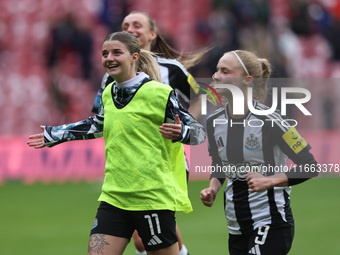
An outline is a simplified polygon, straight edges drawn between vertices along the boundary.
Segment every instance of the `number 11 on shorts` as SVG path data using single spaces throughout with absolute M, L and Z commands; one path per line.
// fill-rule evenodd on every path
M 153 217 L 155 219 L 156 225 L 157 234 L 160 234 L 161 232 L 160 224 L 158 214 L 154 213 L 150 215 L 145 215 L 144 218 L 146 218 L 148 221 L 150 229 L 151 235 L 155 235 L 154 228 L 152 220 Z

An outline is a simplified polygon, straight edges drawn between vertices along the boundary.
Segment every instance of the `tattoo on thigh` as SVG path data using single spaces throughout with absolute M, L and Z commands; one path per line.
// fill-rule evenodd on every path
M 104 246 L 110 244 L 104 239 L 106 239 L 106 235 L 104 234 L 94 234 L 90 236 L 89 244 L 88 249 L 88 254 L 92 255 L 93 254 L 104 254 Z

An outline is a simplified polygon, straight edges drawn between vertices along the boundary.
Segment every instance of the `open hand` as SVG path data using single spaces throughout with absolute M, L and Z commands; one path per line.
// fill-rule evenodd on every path
M 28 138 L 31 140 L 27 141 L 28 146 L 33 147 L 36 149 L 40 149 L 45 147 L 46 146 L 44 140 L 44 132 L 41 133 L 28 136 L 30 137 Z M 41 126 L 42 130 L 44 131 L 45 127 L 46 126 Z

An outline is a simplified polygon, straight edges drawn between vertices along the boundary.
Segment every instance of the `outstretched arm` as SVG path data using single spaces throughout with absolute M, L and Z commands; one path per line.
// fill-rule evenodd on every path
M 80 140 L 86 140 L 91 139 L 98 138 L 103 136 L 103 123 L 104 117 L 99 114 L 89 119 L 70 124 L 66 124 L 59 126 L 41 126 L 44 131 L 45 132 L 29 136 L 29 141 L 26 143 L 31 147 L 38 149 L 46 147 L 52 147 L 58 144 L 69 141 Z

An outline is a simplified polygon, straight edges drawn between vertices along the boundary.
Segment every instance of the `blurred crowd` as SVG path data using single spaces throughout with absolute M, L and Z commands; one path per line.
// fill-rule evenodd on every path
M 275 0 L 243 0 L 239 1 L 233 0 L 215 0 L 213 9 L 207 20 L 198 20 L 196 28 L 197 41 L 204 45 L 211 43 L 217 43 L 216 53 L 209 57 L 210 63 L 206 66 L 213 67 L 222 52 L 240 48 L 253 51 L 263 58 L 268 58 L 274 66 L 273 77 L 316 78 L 314 77 L 340 78 L 340 1 L 316 0 L 291 0 L 287 1 Z M 211 69 L 206 71 L 211 73 Z
M 121 22 L 126 14 L 133 10 L 148 12 L 157 22 L 160 31 L 177 50 L 190 51 L 214 44 L 213 50 L 202 59 L 201 63 L 190 70 L 194 77 L 211 77 L 216 68 L 217 61 L 224 52 L 240 48 L 254 51 L 257 55 L 270 60 L 274 67 L 273 77 L 280 78 L 334 79 L 322 84 L 311 84 L 309 88 L 317 93 L 319 100 L 315 100 L 312 125 L 330 129 L 339 128 L 340 124 L 335 117 L 339 109 L 340 86 L 335 82 L 340 76 L 340 0 L 164 0 L 160 1 L 114 0 L 80 0 L 76 2 L 69 0 L 52 1 L 48 0 L 22 0 L 18 1 L 2 0 L 0 6 L 0 99 L 2 126 L 1 135 L 29 134 L 38 132 L 41 124 L 53 125 L 77 121 L 90 116 L 94 98 L 104 72 L 101 63 L 101 43 L 108 33 L 121 30 Z

